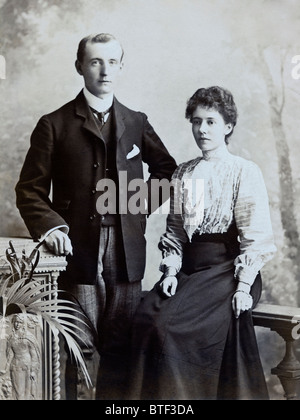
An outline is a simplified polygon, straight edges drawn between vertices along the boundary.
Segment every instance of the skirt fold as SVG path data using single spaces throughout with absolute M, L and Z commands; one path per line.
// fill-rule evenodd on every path
M 235 319 L 232 308 L 232 297 L 236 289 L 233 260 L 232 255 L 228 256 L 225 244 L 198 244 L 191 244 L 188 256 L 189 266 L 185 265 L 178 275 L 178 287 L 175 295 L 168 299 L 161 295 L 160 280 L 142 301 L 134 319 L 131 340 L 131 353 L 130 378 L 128 399 L 139 400 L 203 400 L 226 399 L 267 399 L 267 392 L 259 356 L 254 329 L 250 312 L 243 313 L 239 319 Z M 259 275 L 252 289 L 255 303 L 259 300 L 261 288 L 261 280 Z

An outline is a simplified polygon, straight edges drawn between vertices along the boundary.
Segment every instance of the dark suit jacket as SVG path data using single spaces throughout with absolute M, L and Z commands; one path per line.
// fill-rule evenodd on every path
M 99 193 L 95 190 L 97 182 L 105 176 L 106 150 L 105 143 L 102 139 L 94 117 L 87 104 L 82 91 L 76 98 L 59 109 L 41 118 L 31 136 L 31 145 L 27 154 L 16 188 L 17 206 L 33 239 L 37 239 L 56 226 L 67 224 L 69 228 L 69 234 L 73 247 L 73 257 L 68 256 L 68 268 L 66 273 L 69 281 L 84 284 L 94 284 L 96 276 L 101 217 L 96 210 L 96 204 Z M 117 171 L 127 171 L 127 183 L 136 178 L 143 179 L 143 161 L 148 165 L 150 176 L 149 181 L 154 178 L 160 179 L 165 178 L 170 179 L 176 164 L 149 123 L 145 114 L 131 110 L 121 104 L 114 98 L 113 113 L 115 124 L 116 154 Z M 130 282 L 139 281 L 143 278 L 145 267 L 146 240 L 144 236 L 146 225 L 146 214 L 120 214 L 123 241 L 128 278 Z M 141 151 L 131 159 L 127 156 L 135 144 Z M 126 192 L 129 199 L 135 192 Z M 51 192 L 53 199 L 48 199 Z

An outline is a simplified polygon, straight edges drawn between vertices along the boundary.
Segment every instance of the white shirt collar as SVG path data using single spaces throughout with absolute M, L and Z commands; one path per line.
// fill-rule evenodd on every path
M 112 106 L 113 100 L 113 94 L 112 94 L 107 97 L 103 99 L 97 97 L 90 92 L 88 90 L 85 86 L 83 92 L 89 106 L 99 112 L 103 112 L 110 108 Z

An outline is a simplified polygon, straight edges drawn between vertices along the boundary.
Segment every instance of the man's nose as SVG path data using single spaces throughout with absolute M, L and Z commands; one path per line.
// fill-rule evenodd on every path
M 108 67 L 106 63 L 104 61 L 101 66 L 100 71 L 101 75 L 103 76 L 107 75 L 107 71 Z

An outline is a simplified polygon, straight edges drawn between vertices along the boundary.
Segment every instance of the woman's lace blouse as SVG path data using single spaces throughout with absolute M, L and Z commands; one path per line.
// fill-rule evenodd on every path
M 180 165 L 173 174 L 174 191 L 171 195 L 170 210 L 167 220 L 167 228 L 159 243 L 163 258 L 159 269 L 164 272 L 168 267 L 174 267 L 177 273 L 181 267 L 183 248 L 185 243 L 191 240 L 194 233 L 202 234 L 209 233 L 225 233 L 231 224 L 236 223 L 239 235 L 240 247 L 240 253 L 234 261 L 236 279 L 252 285 L 258 272 L 273 256 L 276 251 L 270 217 L 268 197 L 265 185 L 261 171 L 255 163 L 240 157 L 233 155 L 226 148 L 220 153 L 207 153 L 204 157 L 200 157 Z

